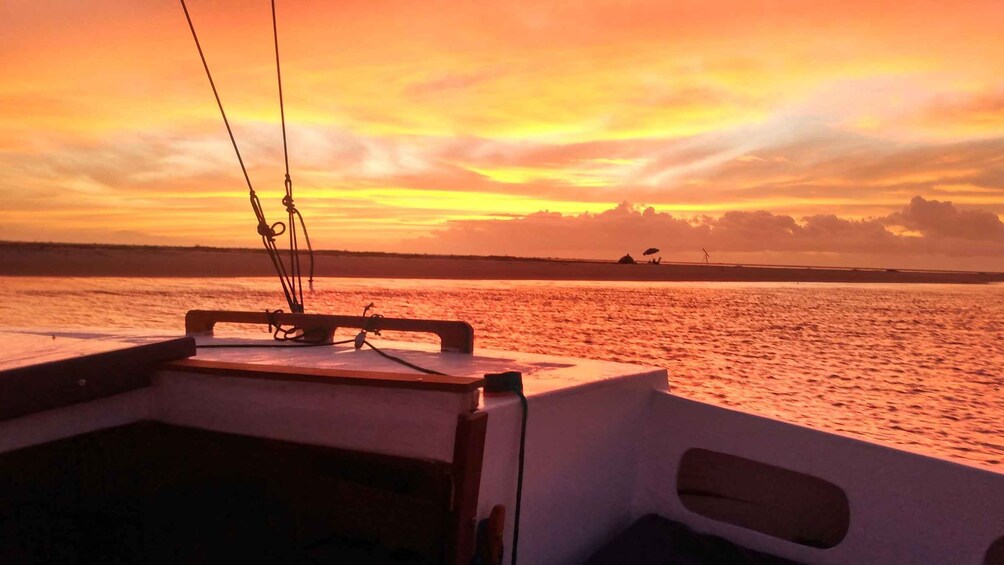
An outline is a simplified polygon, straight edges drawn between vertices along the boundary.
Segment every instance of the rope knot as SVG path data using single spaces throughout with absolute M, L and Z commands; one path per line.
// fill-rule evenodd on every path
M 278 331 L 281 327 L 281 323 L 277 319 L 278 315 L 283 313 L 283 310 L 279 309 L 273 311 L 265 309 L 265 312 L 267 317 L 268 329 L 269 332 Z
M 257 232 L 263 237 L 272 240 L 277 236 L 281 236 L 286 230 L 286 225 L 282 222 L 276 222 L 270 226 L 265 221 L 260 221 L 257 228 Z
M 287 212 L 291 214 L 296 212 L 296 207 L 292 195 L 288 194 L 282 199 L 282 203 L 285 207 Z

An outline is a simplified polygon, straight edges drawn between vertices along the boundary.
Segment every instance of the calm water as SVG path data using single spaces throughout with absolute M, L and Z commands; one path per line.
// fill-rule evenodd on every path
M 386 316 L 463 319 L 475 326 L 478 347 L 645 363 L 668 368 L 674 392 L 683 396 L 1000 469 L 1004 467 L 1004 308 L 1004 286 L 681 283 L 531 282 L 321 279 L 306 300 L 308 311 L 357 314 L 371 301 Z M 120 327 L 183 330 L 183 313 L 189 309 L 273 309 L 285 306 L 273 279 L 145 279 L 99 278 L 57 279 L 0 277 L 0 315 L 8 327 Z

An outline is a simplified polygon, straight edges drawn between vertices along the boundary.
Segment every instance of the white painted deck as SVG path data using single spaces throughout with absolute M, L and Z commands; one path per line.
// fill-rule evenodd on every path
M 140 334 L 129 335 L 125 334 L 119 335 L 100 333 L 26 331 L 0 331 L 0 341 L 5 346 L 0 356 L 0 371 L 13 369 L 76 357 L 112 351 L 129 347 L 158 341 L 161 338 Z

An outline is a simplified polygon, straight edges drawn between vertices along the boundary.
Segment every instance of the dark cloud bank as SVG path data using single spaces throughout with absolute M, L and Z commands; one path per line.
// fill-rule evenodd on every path
M 701 248 L 707 248 L 718 261 L 903 267 L 918 268 L 946 268 L 1004 271 L 1004 224 L 992 211 L 960 209 L 947 201 L 929 200 L 917 195 L 900 211 L 885 216 L 861 220 L 850 220 L 831 215 L 814 215 L 798 219 L 765 211 L 732 211 L 718 217 L 683 218 L 626 202 L 599 214 L 564 215 L 545 211 L 514 219 L 456 221 L 429 237 L 410 242 L 409 249 L 437 252 L 583 258 L 616 258 L 628 251 L 635 253 L 649 246 L 659 247 L 667 260 L 698 261 Z

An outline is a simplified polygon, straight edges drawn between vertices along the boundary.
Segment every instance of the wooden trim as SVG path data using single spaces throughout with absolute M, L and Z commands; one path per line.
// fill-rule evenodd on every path
M 453 520 L 449 541 L 448 563 L 456 565 L 465 565 L 472 562 L 475 551 L 478 501 L 481 481 L 488 415 L 484 412 L 475 412 L 458 416 L 453 463 L 454 489 Z
M 400 373 L 277 365 L 269 365 L 202 360 L 195 358 L 181 360 L 166 364 L 164 369 L 226 377 L 234 377 L 295 382 L 305 382 L 314 383 L 453 392 L 474 392 L 483 385 L 483 377 L 460 377 L 441 375 L 430 375 L 415 373 Z
M 195 340 L 189 336 L 99 353 L 0 371 L 0 421 L 109 396 L 149 386 L 151 374 L 164 362 L 195 355 Z
M 264 325 L 274 323 L 299 327 L 308 332 L 316 332 L 330 341 L 338 328 L 343 327 L 366 329 L 371 331 L 384 330 L 435 334 L 441 338 L 441 351 L 472 354 L 474 346 L 474 332 L 472 326 L 466 322 L 456 321 L 354 316 L 289 313 L 272 313 L 261 311 L 223 311 L 191 310 L 186 315 L 186 334 L 211 334 L 216 323 L 235 323 Z

